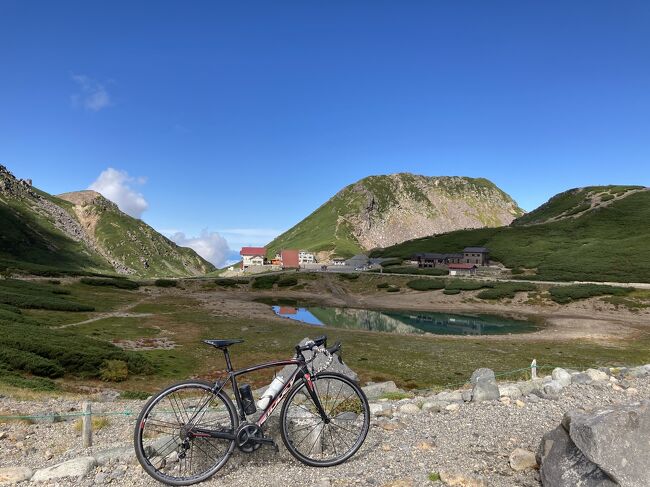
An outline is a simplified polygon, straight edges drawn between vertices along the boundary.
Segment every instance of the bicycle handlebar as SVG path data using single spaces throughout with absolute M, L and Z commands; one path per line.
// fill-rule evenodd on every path
M 304 345 L 296 345 L 296 351 L 300 353 L 304 351 L 310 351 L 317 347 L 323 346 L 326 347 L 327 343 L 327 336 L 323 335 L 312 340 L 310 340 Z M 337 342 L 334 346 L 325 349 L 331 354 L 338 352 L 341 348 L 341 343 Z

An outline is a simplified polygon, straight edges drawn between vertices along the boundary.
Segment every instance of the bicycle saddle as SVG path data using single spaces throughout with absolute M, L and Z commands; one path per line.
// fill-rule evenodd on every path
M 203 340 L 204 343 L 211 345 L 219 349 L 222 349 L 234 344 L 241 343 L 245 341 L 241 339 L 209 339 L 207 340 Z

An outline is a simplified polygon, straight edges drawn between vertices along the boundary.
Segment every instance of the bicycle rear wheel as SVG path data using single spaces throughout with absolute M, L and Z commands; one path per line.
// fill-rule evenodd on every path
M 234 439 L 213 437 L 213 432 L 233 437 L 238 423 L 238 418 L 231 400 L 222 392 L 215 395 L 212 391 L 214 384 L 200 381 L 188 381 L 175 384 L 157 394 L 144 407 L 137 420 L 134 433 L 134 444 L 137 458 L 145 471 L 157 481 L 170 485 L 184 486 L 200 482 L 210 477 L 224 465 L 232 453 L 235 445 Z
M 314 375 L 311 380 L 327 417 L 326 421 L 320 415 L 304 381 L 294 385 L 283 405 L 281 412 L 281 433 L 283 441 L 292 455 L 305 464 L 317 467 L 333 466 L 344 462 L 357 452 L 365 440 L 369 428 L 370 414 L 367 398 L 359 386 L 346 376 L 331 372 L 325 372 Z

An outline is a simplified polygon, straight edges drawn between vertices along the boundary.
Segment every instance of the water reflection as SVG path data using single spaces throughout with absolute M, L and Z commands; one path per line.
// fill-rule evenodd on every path
M 385 332 L 403 334 L 423 334 L 428 333 L 444 335 L 476 335 L 521 333 L 534 331 L 538 328 L 532 322 L 491 315 L 467 315 L 431 312 L 397 311 L 381 311 L 345 308 L 273 306 L 274 312 L 280 316 L 314 325 L 341 328 Z

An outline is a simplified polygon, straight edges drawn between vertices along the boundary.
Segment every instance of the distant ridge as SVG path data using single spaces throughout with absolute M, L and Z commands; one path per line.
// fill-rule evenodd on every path
M 181 247 L 159 233 L 142 221 L 126 215 L 115 204 L 96 192 L 89 190 L 65 193 L 56 197 L 31 186 L 30 182 L 16 179 L 4 166 L 0 167 L 0 267 L 39 273 L 56 272 L 83 273 L 114 273 L 144 277 L 171 276 L 185 277 L 205 274 L 214 270 L 214 266 L 199 256 L 192 249 Z
M 535 210 L 517 219 L 508 227 L 457 231 L 435 236 L 411 240 L 373 252 L 374 256 L 407 258 L 418 252 L 454 252 L 466 246 L 484 246 L 490 248 L 490 258 L 516 271 L 516 275 L 528 279 L 632 282 L 650 282 L 650 187 L 610 185 L 571 189 L 555 196 Z
M 297 248 L 319 252 L 322 256 L 349 256 L 359 252 L 379 247 L 386 247 L 411 239 L 460 229 L 503 226 L 524 213 L 512 198 L 487 179 L 452 176 L 431 177 L 406 173 L 388 175 L 370 176 L 344 188 L 303 220 L 267 245 L 269 252 L 273 254 L 282 248 Z

